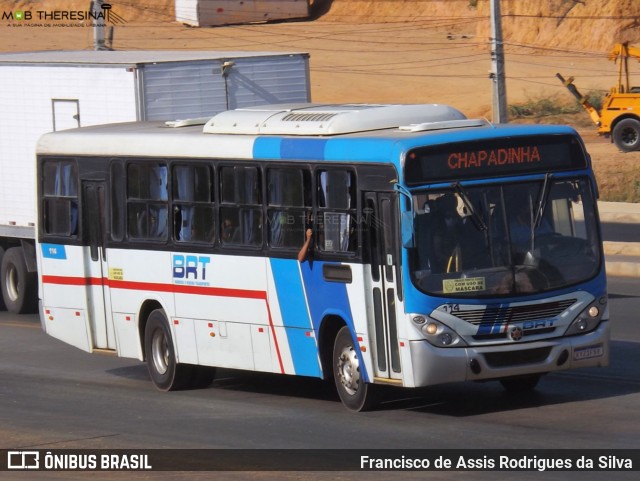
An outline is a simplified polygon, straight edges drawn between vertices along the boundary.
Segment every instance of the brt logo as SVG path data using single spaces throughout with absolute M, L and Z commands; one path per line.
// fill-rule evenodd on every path
M 30 20 L 32 19 L 32 15 L 31 11 L 17 10 L 13 12 L 2 12 L 2 20 L 16 20 L 14 21 Z
M 198 281 L 205 281 L 206 279 L 207 268 L 211 261 L 210 257 L 206 256 L 186 255 L 174 254 L 172 258 L 173 270 L 173 278 L 175 282 Z

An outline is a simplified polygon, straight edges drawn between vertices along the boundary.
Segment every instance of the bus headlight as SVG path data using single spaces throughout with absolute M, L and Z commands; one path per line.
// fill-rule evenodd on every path
M 571 324 L 565 333 L 565 335 L 574 335 L 583 334 L 592 331 L 597 328 L 602 318 L 602 314 L 604 311 L 604 307 L 598 307 L 593 303 L 580 313 L 577 317 Z
M 414 317 L 414 321 L 419 326 L 427 341 L 431 344 L 437 347 L 457 347 L 466 344 L 454 330 L 440 322 L 430 318 L 425 319 L 422 323 L 417 322 Z

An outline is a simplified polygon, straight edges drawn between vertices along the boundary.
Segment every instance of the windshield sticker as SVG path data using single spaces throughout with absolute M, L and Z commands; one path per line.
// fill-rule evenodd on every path
M 443 293 L 453 293 L 468 292 L 485 291 L 485 277 L 475 277 L 473 278 L 447 279 L 443 280 Z

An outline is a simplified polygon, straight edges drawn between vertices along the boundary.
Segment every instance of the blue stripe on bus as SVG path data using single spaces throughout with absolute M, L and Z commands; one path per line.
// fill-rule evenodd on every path
M 360 161 L 383 162 L 387 163 L 392 162 L 399 162 L 401 153 L 398 147 L 395 143 L 383 138 L 379 139 L 334 138 L 328 142 L 325 151 L 325 159 L 330 160 Z
M 281 313 L 294 366 L 295 374 L 308 376 L 321 377 L 322 373 L 318 358 L 315 336 L 306 335 L 313 327 L 309 316 L 303 287 L 297 261 L 293 260 L 271 258 L 270 262 L 276 288 Z
M 255 139 L 253 147 L 253 158 L 258 159 L 280 159 L 280 152 L 281 138 L 277 137 L 271 137 L 267 136 L 265 137 L 259 137 Z
M 346 321 L 352 333 L 355 333 L 353 320 L 353 316 L 347 291 L 346 284 L 335 282 L 327 282 L 323 277 L 323 262 L 315 261 L 310 262 L 305 262 L 301 264 L 301 270 L 311 317 L 315 332 L 319 332 L 320 323 L 325 316 L 330 315 L 334 315 Z M 360 350 L 356 349 L 357 354 L 359 358 L 361 370 L 365 383 L 370 381 Z
M 282 159 L 291 159 L 310 160 L 325 159 L 325 147 L 328 141 L 324 139 L 298 139 L 284 138 L 281 143 L 280 154 Z
M 391 162 L 395 159 L 399 160 L 401 156 L 401 146 L 395 142 L 391 142 L 387 139 L 343 139 L 339 138 L 323 139 L 268 137 L 260 137 L 255 139 L 253 147 L 253 158 L 258 159 L 322 160 L 345 161 L 366 161 Z
M 323 160 L 325 147 L 327 140 L 323 139 L 293 138 L 269 137 L 260 137 L 255 139 L 253 150 L 253 157 L 257 159 L 277 159 L 310 160 Z

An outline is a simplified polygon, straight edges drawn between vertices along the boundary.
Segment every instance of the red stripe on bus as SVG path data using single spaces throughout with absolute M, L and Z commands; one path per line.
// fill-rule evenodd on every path
M 88 277 L 77 277 L 42 275 L 42 282 L 48 284 L 80 286 L 97 285 L 105 285 L 115 289 L 138 290 L 144 290 L 160 292 L 168 292 L 184 294 L 207 295 L 212 296 L 264 300 L 266 305 L 268 316 L 281 373 L 285 373 L 284 367 L 275 330 L 266 291 L 212 287 L 168 284 L 126 281 L 113 280 L 108 278 Z
M 51 284 L 83 286 L 84 285 L 101 285 L 103 281 L 99 278 L 74 277 L 62 276 L 43 275 L 42 278 L 43 283 Z
M 285 373 L 281 355 L 279 348 L 279 344 L 278 343 L 274 326 L 272 319 L 270 308 L 268 301 L 265 298 L 265 302 L 268 314 L 269 322 L 271 329 L 272 334 L 280 368 L 281 369 L 281 373 Z
M 265 300 L 267 299 L 265 291 L 199 286 L 180 285 L 157 283 L 127 281 L 111 280 L 107 278 L 89 277 L 75 277 L 43 275 L 42 278 L 43 283 L 50 284 L 83 286 L 103 284 L 115 289 L 136 290 L 145 290 L 159 292 L 170 292 L 182 294 L 189 294 L 239 298 Z

